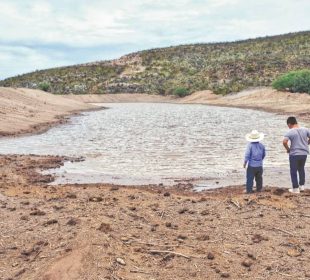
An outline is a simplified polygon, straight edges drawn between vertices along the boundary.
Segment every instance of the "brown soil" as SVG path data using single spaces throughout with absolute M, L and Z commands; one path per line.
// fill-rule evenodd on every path
M 270 279 L 308 279 L 310 275 L 310 206 L 310 189 L 299 195 L 292 195 L 282 189 L 268 188 L 262 193 L 251 195 L 242 194 L 243 187 L 239 186 L 193 194 L 190 185 L 182 184 L 169 188 L 160 186 L 124 187 L 103 184 L 51 186 L 47 185 L 53 178 L 37 173 L 38 170 L 60 166 L 66 159 L 60 157 L 11 155 L 0 157 L 0 224 L 0 279 L 114 279 Z
M 39 133 L 45 131 L 51 127 L 65 122 L 68 120 L 68 116 L 86 110 L 96 110 L 100 107 L 81 102 L 67 99 L 67 98 L 50 94 L 40 90 L 24 89 L 17 89 L 0 87 L 0 116 L 1 120 L 0 125 L 0 136 L 8 136 L 32 133 Z

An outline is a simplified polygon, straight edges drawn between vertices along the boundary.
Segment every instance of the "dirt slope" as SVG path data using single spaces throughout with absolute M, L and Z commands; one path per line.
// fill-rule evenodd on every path
M 64 116 L 84 110 L 90 110 L 98 107 L 78 101 L 71 100 L 63 97 L 50 94 L 39 90 L 25 89 L 19 89 L 0 87 L 0 115 L 1 119 L 0 126 L 0 136 L 4 136 L 43 131 L 54 124 L 60 123 L 64 121 Z

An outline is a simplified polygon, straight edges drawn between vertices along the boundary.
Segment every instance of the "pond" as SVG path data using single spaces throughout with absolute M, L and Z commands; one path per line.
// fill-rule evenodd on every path
M 282 145 L 282 138 L 287 129 L 286 122 L 286 117 L 264 112 L 247 109 L 229 108 L 201 105 L 134 103 L 114 103 L 112 104 L 100 104 L 110 108 L 103 110 L 85 113 L 72 117 L 69 123 L 55 127 L 43 134 L 14 138 L 6 138 L 0 139 L 0 153 L 5 154 L 11 153 L 26 154 L 81 156 L 85 157 L 85 161 L 81 162 L 67 163 L 61 168 L 53 171 L 59 176 L 55 183 L 65 183 L 106 182 L 118 184 L 132 184 L 136 185 L 157 183 L 172 184 L 185 180 L 194 181 L 197 187 L 213 187 L 236 184 L 243 184 L 244 180 L 243 158 L 246 145 L 245 134 L 254 129 L 266 133 L 264 141 L 268 153 L 265 163 L 265 171 L 266 183 L 272 184 L 281 182 L 289 187 L 288 158 Z

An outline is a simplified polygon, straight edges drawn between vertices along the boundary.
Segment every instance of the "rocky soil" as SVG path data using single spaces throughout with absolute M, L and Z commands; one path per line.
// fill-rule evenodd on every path
M 109 279 L 113 280 L 128 279 L 273 279 L 310 279 L 310 189 L 299 195 L 292 195 L 280 186 L 266 188 L 264 192 L 252 195 L 243 194 L 243 185 L 198 193 L 192 192 L 190 185 L 179 185 L 169 188 L 162 186 L 147 186 L 141 187 L 106 185 L 68 185 L 48 186 L 53 177 L 41 174 L 37 171 L 59 166 L 69 158 L 54 157 L 9 155 L 0 157 L 0 279 Z

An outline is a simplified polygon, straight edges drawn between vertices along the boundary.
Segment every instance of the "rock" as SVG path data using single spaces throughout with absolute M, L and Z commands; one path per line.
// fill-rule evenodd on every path
M 185 213 L 189 210 L 187 208 L 183 208 L 179 210 L 178 213 L 181 214 Z
M 213 260 L 215 257 L 213 253 L 211 252 L 209 252 L 207 256 L 207 257 L 209 260 Z
M 112 186 L 110 189 L 110 191 L 115 191 L 119 190 L 119 187 L 115 186 Z
M 165 192 L 163 195 L 166 197 L 169 197 L 170 195 L 170 193 L 169 192 Z
M 31 211 L 30 215 L 35 216 L 43 216 L 47 214 L 43 211 L 39 210 L 36 210 L 32 212 Z
M 244 262 L 243 260 L 241 264 L 243 265 L 243 266 L 248 268 L 252 266 L 253 264 L 254 263 L 248 260 L 244 260 Z
M 205 241 L 210 239 L 209 235 L 205 234 L 203 234 L 199 236 L 198 235 L 197 240 L 201 241 Z
M 116 261 L 118 263 L 124 266 L 126 265 L 125 261 L 121 258 L 117 258 Z
M 253 260 L 256 260 L 256 258 L 254 254 L 249 252 L 248 252 L 247 256 Z
M 231 275 L 227 272 L 222 272 L 221 275 L 222 278 L 229 278 L 230 276 Z
M 184 240 L 188 239 L 188 237 L 182 234 L 180 234 L 176 237 L 179 239 Z
M 98 230 L 102 232 L 107 233 L 112 231 L 112 229 L 110 225 L 111 224 L 105 223 L 101 223 L 101 224 L 98 229 Z
M 208 210 L 204 210 L 199 213 L 203 216 L 210 214 L 209 213 L 209 211 Z
M 91 197 L 90 196 L 89 201 L 94 202 L 99 202 L 103 201 L 103 198 L 101 197 Z
M 47 221 L 42 225 L 46 226 L 58 223 L 58 220 L 54 219 L 52 219 Z
M 74 226 L 78 224 L 79 222 L 79 220 L 75 218 L 72 218 L 68 220 L 67 225 Z
M 266 237 L 264 237 L 259 234 L 255 234 L 254 236 L 253 234 L 252 241 L 255 243 L 260 243 L 262 241 L 266 241 L 270 240 Z
M 301 251 L 296 249 L 290 249 L 287 251 L 287 255 L 293 257 L 297 257 L 301 255 Z
M 75 199 L 77 198 L 77 195 L 74 193 L 68 193 L 66 197 L 68 198 Z

